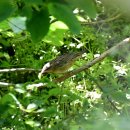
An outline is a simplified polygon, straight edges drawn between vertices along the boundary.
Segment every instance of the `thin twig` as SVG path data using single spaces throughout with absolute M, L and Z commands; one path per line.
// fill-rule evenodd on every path
M 12 68 L 10 69 L 0 69 L 0 73 L 5 73 L 14 72 L 18 72 L 31 71 L 36 71 L 40 72 L 42 70 L 40 69 L 25 68 Z
M 15 84 L 3 82 L 0 82 L 0 86 L 2 87 L 15 86 Z
M 130 38 L 128 38 L 124 40 L 117 44 L 113 47 L 103 53 L 97 58 L 96 58 L 93 60 L 89 62 L 77 69 L 66 73 L 62 76 L 54 80 L 54 82 L 61 82 L 68 78 L 81 72 L 88 69 L 97 63 L 101 61 L 105 58 L 110 55 L 118 52 L 118 50 L 122 50 L 122 47 L 128 45 L 126 44 L 130 43 Z
M 107 19 L 94 22 L 83 22 L 80 24 L 85 25 L 93 25 L 101 23 L 107 23 L 119 18 L 121 15 L 122 14 L 119 14 L 111 18 Z

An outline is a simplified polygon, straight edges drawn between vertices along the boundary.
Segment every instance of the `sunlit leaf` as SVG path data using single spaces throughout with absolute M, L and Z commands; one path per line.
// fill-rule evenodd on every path
M 12 29 L 15 33 L 18 33 L 26 29 L 25 24 L 26 17 L 17 17 L 10 19 L 10 20 L 9 24 Z
M 68 29 L 68 27 L 62 22 L 59 21 L 52 23 L 49 30 L 48 34 L 44 37 L 44 41 L 48 43 L 52 44 L 56 46 L 60 46 L 64 44 L 63 41 L 64 34 Z
M 37 109 L 38 106 L 34 103 L 32 103 L 27 106 L 27 111 L 31 112 Z
M 36 121 L 31 120 L 27 120 L 24 122 L 32 127 L 35 127 L 40 126 L 40 123 Z
M 9 29 L 10 27 L 8 23 L 9 22 L 5 20 L 1 22 L 0 23 L 0 31 L 4 30 L 5 29 Z
M 64 22 L 70 29 L 71 32 L 77 34 L 80 32 L 81 27 L 77 19 L 74 14 L 73 14 L 71 9 L 67 6 L 62 4 L 56 3 L 53 3 L 49 4 L 49 10 L 51 14 L 59 20 Z
M 16 88 L 15 91 L 17 91 L 19 93 L 25 93 L 26 91 L 24 89 L 20 88 Z

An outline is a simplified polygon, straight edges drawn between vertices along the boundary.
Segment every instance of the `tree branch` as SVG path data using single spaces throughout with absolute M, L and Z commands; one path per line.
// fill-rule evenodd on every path
M 88 69 L 92 66 L 101 61 L 109 55 L 114 54 L 118 52 L 118 50 L 122 50 L 122 46 L 123 47 L 129 43 L 130 43 L 130 38 L 128 38 L 124 39 L 124 40 L 117 44 L 113 47 L 103 53 L 97 58 L 96 58 L 93 60 L 89 62 L 77 69 L 69 72 L 67 72 L 62 76 L 54 80 L 54 82 L 61 82 L 68 78 L 81 72 Z

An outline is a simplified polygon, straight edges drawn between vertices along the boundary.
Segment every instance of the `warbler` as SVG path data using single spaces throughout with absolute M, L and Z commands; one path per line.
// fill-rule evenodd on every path
M 38 76 L 40 80 L 40 77 L 41 79 L 42 74 L 47 73 L 59 73 L 57 74 L 61 73 L 65 73 L 73 64 L 77 58 L 81 57 L 84 52 L 84 51 L 82 52 L 75 52 L 67 53 L 57 57 L 57 58 L 47 63 L 43 66 L 42 70 L 39 74 Z

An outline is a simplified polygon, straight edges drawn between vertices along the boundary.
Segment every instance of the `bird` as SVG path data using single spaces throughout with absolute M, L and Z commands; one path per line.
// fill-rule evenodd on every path
M 40 73 L 38 74 L 38 78 L 41 79 L 41 76 L 46 73 L 50 73 L 61 74 L 66 72 L 74 63 L 77 59 L 81 57 L 84 52 L 85 51 L 81 51 L 79 52 L 72 52 L 66 53 L 57 57 L 51 61 L 45 64 L 42 69 Z

